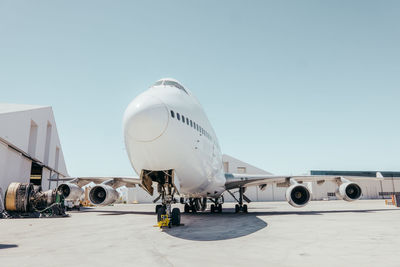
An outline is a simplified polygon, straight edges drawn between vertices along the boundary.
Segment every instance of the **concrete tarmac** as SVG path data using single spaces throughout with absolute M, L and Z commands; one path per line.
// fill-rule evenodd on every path
M 118 205 L 105 207 L 88 208 L 80 212 L 71 212 L 69 218 L 57 218 L 0 220 L 0 267 L 47 266 L 228 266 L 394 266 L 400 266 L 400 208 L 385 205 L 384 200 L 362 200 L 352 203 L 341 201 L 316 201 L 301 209 L 294 208 L 285 202 L 261 202 L 249 204 L 249 214 L 234 214 L 234 203 L 226 203 L 222 214 L 199 213 L 182 216 L 183 226 L 162 230 L 153 226 L 156 222 L 153 204 Z

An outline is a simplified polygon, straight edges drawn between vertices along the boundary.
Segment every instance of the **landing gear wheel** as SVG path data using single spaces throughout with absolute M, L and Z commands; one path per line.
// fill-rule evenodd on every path
M 235 206 L 235 213 L 239 213 L 240 209 L 239 205 L 237 203 Z
M 181 220 L 180 212 L 179 208 L 174 208 L 171 213 L 171 224 L 174 226 L 179 226 L 180 224 L 180 218 Z
M 158 210 L 163 206 L 161 205 L 156 205 L 155 209 L 155 213 L 158 214 Z
M 215 211 L 215 205 L 213 204 L 211 204 L 210 209 L 211 213 L 214 213 Z
M 244 205 L 243 205 L 242 209 L 243 213 L 248 213 L 248 209 L 246 204 Z
M 217 208 L 218 212 L 218 213 L 222 213 L 222 206 L 220 203 Z
M 186 203 L 184 206 L 184 212 L 186 213 L 190 213 L 190 208 L 189 204 Z
M 162 220 L 162 215 L 165 215 L 166 213 L 166 208 L 163 206 L 161 206 L 157 211 L 157 222 L 163 221 Z
M 191 210 L 191 211 L 193 214 L 197 213 L 196 207 L 194 205 L 190 206 Z

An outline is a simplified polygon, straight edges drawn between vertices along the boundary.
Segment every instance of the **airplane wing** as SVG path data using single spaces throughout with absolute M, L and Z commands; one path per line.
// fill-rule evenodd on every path
M 384 179 L 381 173 L 377 171 L 376 177 L 356 176 L 350 176 L 316 175 L 303 175 L 297 176 L 289 175 L 285 176 L 267 175 L 236 174 L 232 173 L 225 173 L 226 180 L 225 187 L 227 190 L 242 187 L 257 186 L 264 187 L 268 184 L 274 183 L 279 184 L 283 186 L 290 186 L 292 179 L 299 183 L 304 182 L 311 182 L 324 183 L 325 181 L 340 182 L 344 180 L 353 181 L 355 182 L 361 180 L 378 180 L 382 181 Z
M 140 185 L 140 179 L 137 177 L 66 177 L 64 178 L 50 178 L 49 181 L 67 182 L 70 183 L 75 184 L 81 187 L 92 182 L 96 183 L 97 184 L 103 184 L 108 185 L 114 188 L 115 189 L 122 186 L 131 187 L 135 187 L 136 185 Z

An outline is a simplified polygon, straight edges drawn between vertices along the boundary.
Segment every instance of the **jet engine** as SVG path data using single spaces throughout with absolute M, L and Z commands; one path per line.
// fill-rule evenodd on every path
M 348 183 L 342 183 L 339 187 L 336 192 L 336 196 L 340 199 L 342 199 L 346 201 L 354 201 L 360 199 L 362 192 L 361 188 L 358 184 L 350 182 L 346 182 Z
M 108 205 L 113 203 L 118 200 L 119 196 L 119 193 L 113 188 L 107 185 L 102 184 L 94 186 L 90 191 L 89 194 L 89 198 L 93 205 Z
M 57 189 L 57 190 L 66 200 L 70 200 L 74 201 L 79 200 L 84 191 L 82 188 L 75 184 L 69 183 L 64 183 L 60 185 L 59 185 Z
M 310 201 L 311 197 L 311 193 L 309 190 L 305 185 L 301 184 L 293 184 L 287 189 L 286 194 L 286 198 L 289 204 L 293 206 L 294 207 L 302 207 L 304 206 Z

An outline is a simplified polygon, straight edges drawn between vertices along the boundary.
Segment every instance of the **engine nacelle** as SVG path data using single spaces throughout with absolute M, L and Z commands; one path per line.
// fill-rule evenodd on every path
M 89 198 L 92 204 L 97 205 L 108 205 L 113 203 L 118 200 L 119 197 L 119 193 L 113 188 L 107 185 L 101 184 L 95 186 L 90 190 L 89 194 Z
M 79 200 L 84 191 L 82 188 L 75 184 L 69 183 L 64 183 L 60 185 L 59 185 L 57 189 L 58 192 L 63 195 L 63 197 L 67 200 L 72 200 L 74 201 Z
M 340 185 L 336 192 L 336 196 L 340 199 L 342 199 L 346 201 L 354 201 L 360 199 L 361 195 L 362 195 L 362 191 L 361 187 L 357 184 L 356 183 L 348 182 L 349 183 L 344 183 Z
M 311 199 L 311 193 L 310 191 L 305 185 L 301 184 L 293 184 L 287 189 L 286 194 L 286 198 L 288 202 L 288 203 L 294 207 L 302 207 L 306 205 Z

